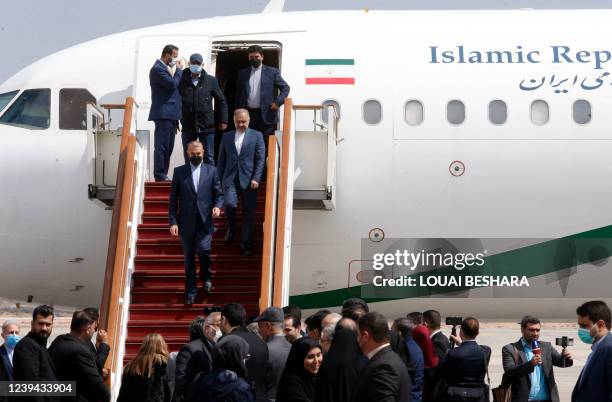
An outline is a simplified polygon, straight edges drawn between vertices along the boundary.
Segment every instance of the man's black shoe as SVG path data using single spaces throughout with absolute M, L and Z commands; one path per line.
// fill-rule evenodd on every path
M 204 292 L 210 294 L 212 290 L 212 282 L 210 280 L 206 280 L 204 284 Z
M 190 305 L 194 304 L 195 303 L 196 295 L 187 295 L 187 296 L 185 304 Z
M 231 242 L 233 240 L 234 234 L 231 230 L 228 229 L 225 234 L 224 242 Z

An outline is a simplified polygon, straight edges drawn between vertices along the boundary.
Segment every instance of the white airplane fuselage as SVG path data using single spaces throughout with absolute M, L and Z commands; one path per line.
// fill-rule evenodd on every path
M 51 89 L 49 129 L 35 130 L 0 123 L 0 187 L 4 195 L 0 200 L 0 296 L 22 300 L 32 296 L 34 302 L 84 306 L 99 304 L 112 212 L 89 199 L 85 131 L 59 129 L 59 91 L 64 88 L 87 88 L 100 104 L 123 103 L 127 96 L 135 96 L 140 106 L 137 117 L 138 130 L 153 130 L 148 120 L 148 71 L 167 42 L 177 45 L 183 58 L 196 51 L 207 57 L 206 71 L 214 74 L 210 49 L 220 42 L 277 43 L 281 48 L 280 68 L 295 104 L 318 104 L 331 99 L 340 104 L 339 134 L 345 140 L 338 145 L 336 210 L 294 210 L 292 228 L 290 295 L 299 295 L 312 308 L 341 302 L 343 288 L 359 286 L 351 261 L 360 259 L 362 242 L 375 227 L 383 230 L 387 238 L 560 238 L 612 225 L 612 174 L 612 81 L 606 72 L 612 70 L 610 11 L 338 11 L 251 15 L 188 21 L 125 32 L 84 43 L 46 57 L 22 70 L 0 86 L 0 94 L 16 90 L 20 91 L 0 113 L 5 113 L 25 89 Z M 541 299 L 526 292 L 524 297 L 507 297 L 499 304 L 490 294 L 474 292 L 468 299 L 428 298 L 387 301 L 376 307 L 393 315 L 435 306 L 450 314 L 470 313 L 488 317 L 521 315 L 527 306 L 543 316 L 572 317 L 578 299 L 605 297 L 601 278 L 611 279 L 612 269 L 607 262 L 596 271 L 580 269 L 564 294 L 555 283 Z M 508 118 L 501 124 L 493 124 L 488 113 L 491 101 L 504 101 Z M 458 125 L 448 121 L 447 104 L 455 99 L 464 105 L 465 118 Z M 371 124 L 364 121 L 364 103 L 371 99 L 380 105 L 381 119 Z M 575 100 L 589 101 L 588 123 L 576 123 L 580 110 L 573 114 Z M 418 101 L 422 107 L 422 120 L 404 113 L 408 101 Z M 542 112 L 532 110 L 534 101 L 545 101 L 549 119 L 542 125 Z M 466 170 L 456 177 L 448 168 L 456 160 Z M 181 146 L 178 138 L 173 161 L 179 163 Z M 304 117 L 295 124 L 308 124 Z

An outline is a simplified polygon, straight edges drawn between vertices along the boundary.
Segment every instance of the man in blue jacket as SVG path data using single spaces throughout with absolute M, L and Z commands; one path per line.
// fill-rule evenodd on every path
M 154 176 L 156 181 L 167 181 L 170 158 L 174 145 L 174 137 L 177 130 L 177 123 L 181 116 L 181 97 L 178 89 L 182 74 L 182 64 L 178 59 L 178 48 L 173 45 L 167 45 L 163 48 L 161 58 L 156 61 L 149 73 L 152 101 L 148 120 L 155 122 L 154 147 Z
M 220 209 L 223 204 L 223 199 L 219 177 L 214 166 L 203 163 L 204 153 L 204 148 L 200 142 L 192 141 L 188 146 L 189 162 L 174 169 L 169 202 L 169 214 L 170 232 L 172 236 L 180 236 L 184 255 L 185 285 L 187 295 L 186 304 L 194 304 L 197 293 L 195 259 L 196 253 L 200 260 L 200 276 L 204 285 L 204 292 L 210 292 L 212 288 L 211 277 L 211 246 L 214 229 L 213 218 L 220 216 Z
M 258 45 L 252 45 L 247 49 L 250 67 L 239 71 L 236 90 L 235 107 L 248 109 L 251 119 L 249 127 L 262 133 L 265 137 L 273 132 L 278 121 L 278 110 L 283 104 L 290 91 L 289 85 L 283 80 L 278 69 L 263 65 L 263 48 Z
M 589 301 L 578 307 L 577 311 L 579 328 L 578 333 L 580 339 L 587 344 L 592 344 L 592 350 L 582 370 L 572 393 L 571 402 L 612 402 L 612 335 L 610 331 L 612 324 L 612 316 L 610 308 L 602 301 Z
M 225 237 L 225 241 L 231 241 L 236 231 L 235 213 L 239 195 L 242 201 L 243 215 L 242 234 L 240 246 L 242 255 L 251 255 L 251 237 L 254 225 L 257 196 L 257 191 L 263 174 L 265 155 L 265 146 L 261 132 L 249 129 L 249 112 L 244 109 L 236 109 L 234 115 L 235 131 L 231 131 L 224 134 L 220 146 L 218 164 L 219 174 L 221 178 L 225 203 L 224 207 L 228 220 L 228 229 Z

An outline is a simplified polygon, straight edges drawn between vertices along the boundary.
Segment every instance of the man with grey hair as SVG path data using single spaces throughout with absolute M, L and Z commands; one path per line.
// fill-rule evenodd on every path
M 210 313 L 206 318 L 205 329 L 205 334 L 209 341 L 211 341 L 214 345 L 223 335 L 221 328 L 221 312 L 218 311 Z
M 4 341 L 3 345 L 0 348 L 0 370 L 4 369 L 4 376 L 7 381 L 13 381 L 13 357 L 15 346 L 20 339 L 20 329 L 16 320 L 6 320 L 2 326 L 2 332 L 1 334 Z
M 336 313 L 329 313 L 329 314 L 325 316 L 321 322 L 321 327 L 324 328 L 331 326 L 335 326 L 342 317 L 340 314 Z
M 284 315 L 283 310 L 277 307 L 270 307 L 265 310 L 254 320 L 258 325 L 258 329 L 260 334 L 268 346 L 269 358 L 268 399 L 275 400 L 276 392 L 279 383 L 292 345 L 287 341 L 284 335 Z
M 335 325 L 331 325 L 324 327 L 321 333 L 321 340 L 320 342 L 323 354 L 326 355 L 331 347 L 331 343 L 332 343 L 335 331 Z
M 205 332 L 206 320 L 203 316 L 197 316 L 191 323 L 189 328 L 190 342 L 183 346 L 179 352 L 176 359 L 174 401 L 179 402 L 193 400 L 194 396 L 191 389 L 191 385 L 196 375 L 201 372 L 203 375 L 209 372 L 212 368 L 212 353 L 213 345 L 208 339 Z

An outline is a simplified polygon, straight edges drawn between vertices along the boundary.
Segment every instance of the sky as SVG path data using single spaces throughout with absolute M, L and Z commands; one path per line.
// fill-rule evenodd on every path
M 0 64 L 0 83 L 5 81 L 18 70 L 43 57 L 76 44 L 107 35 L 132 29 L 167 23 L 218 16 L 258 13 L 268 4 L 268 0 L 207 0 L 196 2 L 174 2 L 166 0 L 107 0 L 103 2 L 88 0 L 29 0 L 9 1 L 0 1 L 0 43 L 4 44 L 5 53 L 10 59 Z M 284 11 L 344 9 L 513 9 L 521 8 L 554 9 L 612 8 L 611 0 L 538 0 L 285 0 Z

